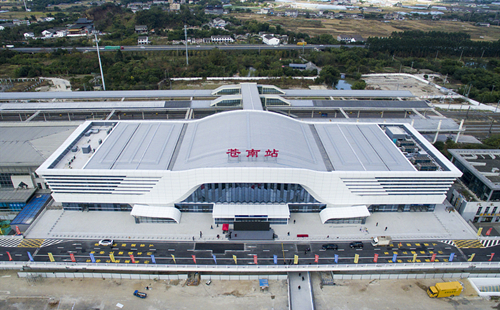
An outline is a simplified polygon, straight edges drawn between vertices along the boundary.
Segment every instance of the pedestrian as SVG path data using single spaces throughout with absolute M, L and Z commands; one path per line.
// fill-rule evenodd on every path
M 194 235 L 192 238 L 193 242 L 195 239 Z
M 312 250 L 308 247 L 306 250 L 309 252 Z
M 202 231 L 200 231 L 200 238 L 202 238 Z
M 287 235 L 290 236 L 290 232 L 287 232 Z
M 219 233 L 218 235 L 217 233 L 217 239 L 221 238 L 220 237 Z
M 329 235 L 327 235 L 327 238 L 329 238 Z
M 210 228 L 213 229 L 213 225 L 212 224 Z
M 149 286 L 146 286 L 146 290 L 149 290 Z
M 377 221 L 376 226 L 378 226 L 378 222 Z
M 300 284 L 298 287 L 298 290 L 302 289 L 301 288 Z
M 301 273 L 299 273 L 299 276 L 301 276 Z
M 295 218 L 293 222 L 295 225 L 296 221 Z
M 307 254 L 307 249 L 306 249 L 304 254 Z
M 306 280 L 305 279 L 303 275 L 302 277 L 302 281 Z
M 362 227 L 360 227 L 360 231 L 362 231 Z
M 387 228 L 386 226 L 384 231 L 387 231 L 388 226 Z

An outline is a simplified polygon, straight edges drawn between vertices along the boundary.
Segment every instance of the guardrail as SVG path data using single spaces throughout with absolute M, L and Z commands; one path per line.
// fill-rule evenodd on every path
M 28 271 L 48 270 L 55 271 L 77 271 L 81 270 L 94 271 L 109 271 L 148 272 L 200 272 L 233 273 L 278 273 L 315 271 L 352 272 L 372 272 L 383 273 L 408 271 L 417 272 L 451 272 L 455 271 L 464 272 L 483 272 L 493 270 L 500 271 L 500 262 L 474 262 L 430 263 L 402 263 L 380 264 L 334 264 L 330 265 L 326 264 L 308 265 L 193 265 L 179 265 L 133 264 L 109 263 L 92 263 L 48 262 L 21 262 L 7 261 L 5 262 L 0 262 L 0 269 L 10 269 Z

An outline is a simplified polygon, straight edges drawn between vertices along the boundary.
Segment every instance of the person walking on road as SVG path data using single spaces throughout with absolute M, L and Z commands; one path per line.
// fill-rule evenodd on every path
M 202 231 L 200 231 L 200 238 L 202 238 Z
M 386 226 L 384 231 L 387 231 L 388 226 L 387 228 Z

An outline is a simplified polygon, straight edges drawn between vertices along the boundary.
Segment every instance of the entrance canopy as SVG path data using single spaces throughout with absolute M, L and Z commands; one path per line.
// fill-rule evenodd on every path
M 360 205 L 362 206 L 339 207 L 330 207 L 323 209 L 320 213 L 320 217 L 323 224 L 327 221 L 333 219 L 361 218 L 370 216 L 370 212 L 368 210 L 366 205 Z
M 273 218 L 277 218 L 281 219 L 290 217 L 289 207 L 285 204 L 262 205 L 256 204 L 215 204 L 213 208 L 213 218 L 245 218 L 243 217 L 251 218 L 260 217 L 272 219 Z
M 131 215 L 137 217 L 161 218 L 171 219 L 178 223 L 180 222 L 181 214 L 179 210 L 174 207 L 164 206 L 157 206 L 141 205 L 135 204 L 131 212 Z

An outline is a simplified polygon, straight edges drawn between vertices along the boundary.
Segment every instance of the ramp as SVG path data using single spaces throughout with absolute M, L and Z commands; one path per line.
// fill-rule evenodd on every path
M 314 310 L 314 304 L 310 273 L 308 272 L 292 272 L 288 273 L 289 293 L 290 298 L 289 303 L 289 310 Z

